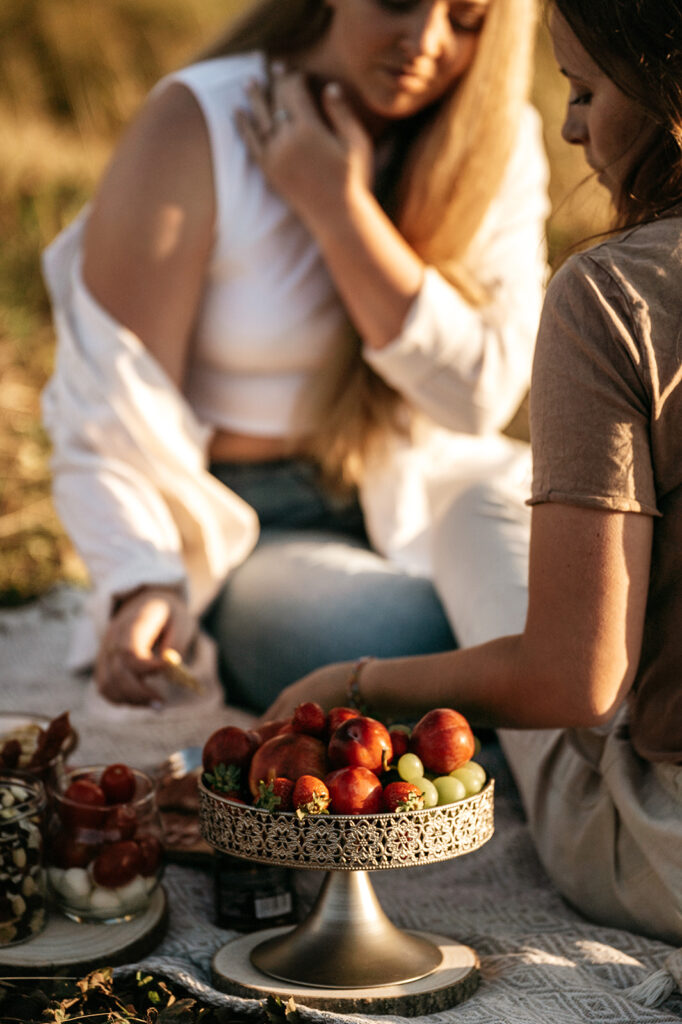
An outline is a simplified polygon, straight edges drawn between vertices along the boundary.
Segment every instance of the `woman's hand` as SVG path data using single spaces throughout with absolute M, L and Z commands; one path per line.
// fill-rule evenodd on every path
M 331 82 L 324 87 L 318 108 L 302 73 L 284 70 L 280 65 L 274 65 L 270 91 L 262 82 L 251 82 L 248 92 L 250 110 L 238 113 L 237 124 L 252 157 L 259 166 L 275 191 L 291 205 L 314 233 L 316 224 L 329 215 L 330 205 L 337 204 L 356 188 L 369 193 L 373 172 L 373 148 L 369 136 L 344 99 L 340 86 Z
M 260 722 L 289 718 L 298 704 L 307 701 L 316 701 L 327 711 L 333 707 L 345 705 L 347 701 L 347 685 L 353 670 L 354 662 L 342 662 L 328 665 L 316 670 L 284 689 L 261 717 Z
M 162 651 L 173 647 L 183 656 L 197 632 L 196 620 L 189 614 L 185 600 L 174 589 L 162 587 L 146 587 L 124 600 L 112 618 L 102 641 L 95 669 L 96 684 L 104 697 L 113 702 L 146 705 L 163 699 L 146 677 L 165 668 Z
M 258 164 L 270 185 L 291 207 L 314 238 L 346 311 L 366 345 L 380 349 L 395 339 L 422 284 L 425 264 L 404 238 L 373 195 L 374 157 L 373 141 L 347 101 L 338 83 L 328 83 L 323 89 L 318 106 L 301 72 L 276 71 L 271 90 L 252 82 L 248 95 L 251 110 L 238 113 L 237 125 L 254 162 Z

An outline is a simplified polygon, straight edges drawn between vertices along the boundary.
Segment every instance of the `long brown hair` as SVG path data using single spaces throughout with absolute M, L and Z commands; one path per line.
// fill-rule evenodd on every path
M 475 306 L 486 302 L 486 291 L 467 266 L 466 253 L 500 184 L 517 134 L 521 113 L 528 93 L 535 24 L 535 0 L 491 0 L 472 65 L 462 79 L 432 109 L 398 125 L 397 164 L 387 178 L 390 184 L 381 200 L 404 237 L 426 263 L 434 266 Z M 341 485 L 358 483 L 369 448 L 392 432 L 409 429 L 409 418 L 400 395 L 375 374 L 362 359 L 360 339 L 349 324 L 347 348 L 315 380 L 308 396 L 318 427 L 305 446 L 319 463 L 328 482 Z M 334 12 L 323 0 L 260 0 L 202 55 L 207 58 L 259 49 L 271 58 L 285 57 L 308 49 L 325 34 Z
M 682 199 L 682 3 L 678 0 L 658 0 L 646 2 L 625 0 L 552 0 L 552 4 L 560 12 L 583 47 L 599 67 L 622 91 L 639 105 L 658 129 L 652 143 L 630 168 L 615 200 L 616 228 L 623 228 L 662 216 Z

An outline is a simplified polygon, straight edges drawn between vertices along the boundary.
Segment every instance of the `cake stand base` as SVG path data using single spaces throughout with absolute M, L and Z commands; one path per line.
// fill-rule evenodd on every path
M 478 958 L 474 950 L 447 937 L 428 933 L 417 933 L 438 947 L 442 954 L 442 963 L 432 972 L 418 980 L 360 989 L 333 989 L 279 981 L 259 971 L 251 962 L 251 953 L 259 944 L 289 931 L 286 927 L 252 933 L 231 940 L 215 954 L 212 964 L 212 979 L 215 987 L 226 993 L 247 998 L 262 999 L 269 995 L 278 996 L 286 1002 L 290 998 L 312 1008 L 346 1013 L 393 1014 L 409 1017 L 426 1015 L 445 1010 L 469 998 L 477 988 L 479 980 Z

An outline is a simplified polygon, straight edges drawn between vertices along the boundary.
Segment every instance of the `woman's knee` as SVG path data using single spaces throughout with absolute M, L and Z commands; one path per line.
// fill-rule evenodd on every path
M 372 654 L 385 657 L 424 653 L 452 648 L 455 640 L 432 584 L 424 578 L 407 575 L 358 542 L 332 536 L 270 536 L 231 577 L 216 603 L 212 616 L 212 631 L 218 640 L 225 672 L 243 682 L 267 679 L 273 697 L 284 686 L 322 664 Z
M 460 645 L 469 646 L 485 642 L 498 636 L 519 633 L 524 629 L 527 604 L 527 587 L 530 514 L 518 489 L 496 481 L 477 481 L 457 491 L 452 500 L 442 506 L 434 527 L 433 552 L 434 582 Z

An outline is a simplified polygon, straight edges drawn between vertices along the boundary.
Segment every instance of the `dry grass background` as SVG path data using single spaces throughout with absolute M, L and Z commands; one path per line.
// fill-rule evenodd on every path
M 59 580 L 85 582 L 85 571 L 60 525 L 50 499 L 49 444 L 40 423 L 39 395 L 52 367 L 53 340 L 48 303 L 39 269 L 40 251 L 86 202 L 122 129 L 150 87 L 163 73 L 186 61 L 244 4 L 244 0 L 2 0 L 0 7 L 0 337 L 0 606 L 19 604 L 38 596 Z M 552 263 L 565 248 L 602 225 L 606 206 L 600 189 L 591 184 L 577 188 L 586 175 L 582 158 L 563 144 L 559 134 L 566 88 L 555 69 L 545 30 L 539 29 L 534 99 L 543 117 L 552 173 L 551 195 L 554 211 L 548 227 Z

